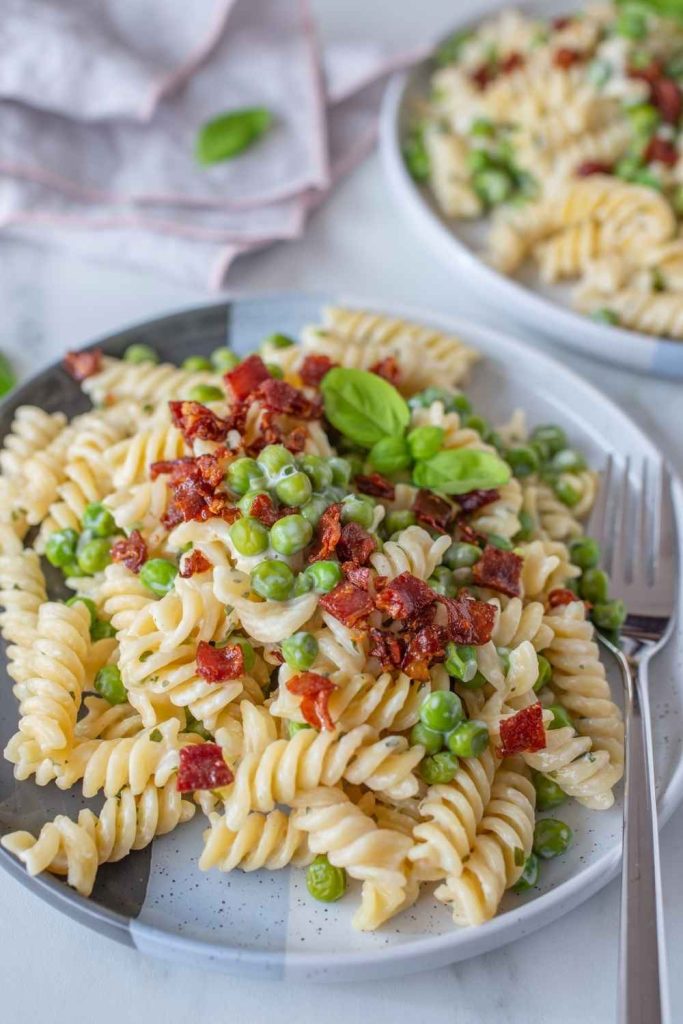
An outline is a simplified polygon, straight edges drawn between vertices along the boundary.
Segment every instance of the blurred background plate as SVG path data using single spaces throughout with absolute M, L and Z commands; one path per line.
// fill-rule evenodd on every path
M 354 932 L 349 924 L 357 901 L 353 892 L 337 905 L 322 905 L 307 896 L 303 871 L 203 874 L 197 867 L 204 824 L 200 817 L 117 864 L 102 866 L 92 898 L 85 901 L 59 879 L 47 875 L 32 879 L 12 856 L 0 849 L 0 864 L 36 894 L 83 923 L 141 950 L 182 962 L 260 976 L 357 981 L 441 966 L 497 947 L 530 932 L 577 906 L 609 881 L 619 870 L 621 811 L 619 802 L 607 813 L 590 812 L 571 802 L 562 814 L 575 831 L 576 841 L 566 856 L 544 865 L 540 887 L 524 897 L 507 895 L 500 916 L 478 929 L 454 929 L 449 911 L 425 893 L 417 905 L 373 935 Z M 519 406 L 526 410 L 529 423 L 559 422 L 598 469 L 610 451 L 636 458 L 654 453 L 652 444 L 633 422 L 598 391 L 552 359 L 519 342 L 467 322 L 410 309 L 392 308 L 385 312 L 419 320 L 458 335 L 485 354 L 468 389 L 479 412 L 498 423 Z M 229 343 L 242 355 L 275 330 L 296 335 L 304 324 L 319 322 L 323 297 L 296 295 L 251 298 L 192 309 L 120 330 L 94 343 L 116 356 L 133 342 L 147 342 L 173 362 Z M 683 795 L 682 728 L 683 633 L 678 623 L 672 641 L 656 661 L 652 696 L 661 823 L 667 819 Z M 79 795 L 15 781 L 10 763 L 0 760 L 0 835 L 19 827 L 34 831 L 58 812 L 76 814 L 83 802 Z M 29 403 L 73 415 L 87 406 L 79 388 L 57 364 L 22 386 L 0 409 L 0 437 L 5 435 L 17 405 Z M 0 743 L 3 747 L 16 728 L 17 706 L 5 671 L 0 696 Z M 683 493 L 676 483 L 675 499 L 679 523 L 683 522 Z M 334 302 L 379 309 L 375 304 L 335 296 Z M 620 684 L 611 672 L 617 698 Z
M 408 72 L 395 76 L 385 92 L 380 125 L 380 142 L 385 171 L 398 206 L 411 221 L 436 259 L 453 272 L 455 290 L 465 288 L 474 290 L 487 307 L 500 310 L 506 316 L 589 356 L 654 375 L 683 379 L 683 342 L 655 338 L 651 335 L 598 323 L 571 309 L 570 296 L 573 285 L 549 285 L 541 281 L 533 268 L 526 265 L 516 278 L 507 277 L 488 265 L 482 256 L 488 231 L 488 222 L 457 220 L 446 217 L 439 209 L 427 187 L 418 185 L 407 172 L 402 155 L 402 146 L 413 114 L 428 98 L 433 67 L 430 59 L 425 59 Z M 544 2 L 515 4 L 523 12 L 546 18 L 567 13 L 586 5 L 575 0 L 548 0 Z M 456 21 L 444 38 L 461 29 L 475 26 L 507 5 L 499 0 L 482 4 L 480 13 L 474 21 L 469 17 Z

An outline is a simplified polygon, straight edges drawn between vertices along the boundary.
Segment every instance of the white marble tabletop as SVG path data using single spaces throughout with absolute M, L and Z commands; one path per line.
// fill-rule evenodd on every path
M 246 980 L 154 961 L 88 931 L 39 901 L 4 873 L 0 877 L 1 1019 L 23 1023 L 118 1024 L 121 1020 L 205 1023 L 229 1019 L 244 1024 L 260 1024 L 280 1017 L 333 1024 L 365 1018 L 401 1024 L 431 1017 L 467 1024 L 603 1024 L 614 1019 L 617 957 L 618 886 L 616 882 L 556 923 L 501 950 L 449 968 L 392 981 L 327 987 Z M 237 265 L 230 280 L 232 292 L 291 289 L 343 292 L 465 315 L 508 328 L 493 312 L 471 302 L 462 283 L 432 261 L 395 207 L 384 182 L 378 157 L 373 155 L 314 217 L 303 240 L 247 258 Z M 23 377 L 62 354 L 64 350 L 121 325 L 207 299 L 206 295 L 153 276 L 85 262 L 64 254 L 4 240 L 0 244 L 0 349 L 13 356 Z M 556 355 L 603 389 L 642 426 L 683 473 L 683 450 L 680 443 L 682 385 L 636 375 L 556 349 Z M 425 19 L 437 33 L 453 15 L 453 0 L 422 0 L 419 5 L 378 0 L 317 0 L 324 33 L 368 31 L 406 41 Z M 683 844 L 683 809 L 663 830 L 662 848 L 673 1021 L 683 1020 L 683 891 L 679 854 Z

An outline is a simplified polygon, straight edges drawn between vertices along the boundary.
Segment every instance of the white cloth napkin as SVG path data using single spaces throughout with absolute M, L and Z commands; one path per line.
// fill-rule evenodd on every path
M 373 145 L 382 79 L 417 54 L 394 54 L 368 42 L 336 44 L 322 57 L 307 4 L 300 0 L 106 0 L 7 0 L 0 24 L 0 228 L 22 236 L 64 244 L 91 257 L 131 262 L 214 288 L 220 287 L 233 260 L 242 252 L 301 235 L 308 212 Z M 274 114 L 274 127 L 255 146 L 233 160 L 203 169 L 193 158 L 194 139 L 200 125 L 218 113 L 249 106 L 265 106 Z

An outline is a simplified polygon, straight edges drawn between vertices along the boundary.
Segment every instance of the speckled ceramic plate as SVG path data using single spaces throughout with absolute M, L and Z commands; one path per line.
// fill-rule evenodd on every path
M 274 977 L 358 980 L 434 967 L 492 949 L 536 929 L 587 899 L 619 871 L 620 807 L 599 815 L 571 803 L 562 813 L 575 830 L 576 841 L 567 856 L 544 865 L 541 885 L 526 897 L 507 896 L 499 917 L 477 929 L 454 929 L 448 911 L 425 894 L 416 906 L 375 934 L 357 934 L 349 925 L 356 902 L 353 892 L 339 904 L 321 905 L 308 898 L 302 872 L 203 874 L 197 868 L 203 826 L 201 817 L 121 862 L 101 867 L 92 899 L 82 899 L 61 880 L 47 876 L 31 879 L 12 856 L 0 849 L 0 864 L 33 891 L 81 922 L 145 952 L 231 971 Z M 467 323 L 406 308 L 386 311 L 411 317 L 459 334 L 487 357 L 473 375 L 471 391 L 478 410 L 499 421 L 519 405 L 527 410 L 530 422 L 559 421 L 599 469 L 610 450 L 637 458 L 652 453 L 652 444 L 638 428 L 599 392 L 553 360 L 520 343 Z M 288 296 L 252 299 L 189 310 L 120 331 L 95 343 L 115 356 L 133 341 L 147 341 L 173 362 L 227 343 L 243 354 L 274 330 L 295 334 L 303 324 L 317 321 L 322 301 L 319 297 Z M 669 816 L 683 795 L 682 720 L 683 636 L 679 625 L 671 642 L 654 666 L 655 747 L 662 822 Z M 9 763 L 0 761 L 0 834 L 19 827 L 36 831 L 57 812 L 76 813 L 83 801 L 76 795 L 15 781 Z M 57 365 L 23 386 L 0 408 L 0 437 L 7 431 L 15 407 L 26 402 L 73 415 L 87 404 L 73 381 Z M 3 747 L 16 727 L 16 705 L 7 677 L 0 691 L 0 741 Z M 680 522 L 683 494 L 676 484 L 675 499 Z
M 543 283 L 532 268 L 525 266 L 517 278 L 507 277 L 491 267 L 483 258 L 488 227 L 483 221 L 451 220 L 441 212 L 426 187 L 418 186 L 407 173 L 402 156 L 402 147 L 413 111 L 422 109 L 429 92 L 433 64 L 427 58 L 406 73 L 395 76 L 386 91 L 382 112 L 380 136 L 384 167 L 397 202 L 437 259 L 452 270 L 459 287 L 465 286 L 475 291 L 486 306 L 500 309 L 508 316 L 533 329 L 589 356 L 659 376 L 683 378 L 683 343 L 598 323 L 574 311 L 571 306 L 572 285 L 550 285 Z M 514 5 L 537 16 L 551 17 L 585 5 L 585 0 L 535 0 Z M 485 0 L 477 17 L 462 18 L 453 25 L 452 31 L 473 26 L 505 5 L 505 0 Z

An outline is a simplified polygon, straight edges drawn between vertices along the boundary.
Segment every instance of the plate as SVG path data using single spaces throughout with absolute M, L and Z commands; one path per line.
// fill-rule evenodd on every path
M 569 285 L 545 285 L 532 270 L 525 270 L 519 278 L 509 278 L 487 264 L 482 255 L 488 228 L 481 222 L 458 221 L 445 217 L 427 189 L 413 181 L 405 166 L 402 155 L 402 146 L 415 102 L 423 102 L 428 95 L 431 72 L 430 59 L 425 59 L 410 70 L 393 77 L 385 93 L 380 121 L 380 143 L 384 168 L 396 201 L 439 261 L 458 275 L 459 282 L 477 293 L 486 306 L 495 308 L 537 332 L 592 357 L 658 376 L 683 379 L 683 342 L 655 338 L 651 335 L 597 323 L 571 309 Z M 515 4 L 524 12 L 546 17 L 563 14 L 583 5 L 574 0 Z M 475 18 L 462 18 L 453 25 L 452 32 L 476 25 L 505 5 L 498 1 Z
M 572 803 L 564 816 L 576 832 L 576 842 L 566 857 L 544 864 L 543 885 L 526 897 L 507 896 L 500 915 L 478 929 L 454 929 L 449 911 L 425 895 L 416 906 L 374 934 L 359 934 L 350 927 L 354 898 L 329 906 L 310 901 L 301 872 L 201 873 L 197 867 L 203 825 L 199 818 L 119 863 L 101 867 L 92 899 L 84 900 L 60 880 L 46 875 L 31 879 L 19 862 L 0 848 L 0 864 L 34 893 L 88 926 L 146 952 L 182 962 L 264 977 L 356 981 L 435 967 L 488 951 L 542 926 L 587 899 L 617 873 L 619 867 L 621 812 L 618 805 L 606 813 L 588 812 Z M 501 334 L 458 320 L 398 307 L 389 311 L 460 335 L 487 357 L 474 371 L 470 392 L 482 414 L 501 421 L 520 405 L 527 410 L 530 423 L 557 420 L 599 469 L 610 451 L 644 457 L 653 454 L 653 445 L 631 421 L 598 391 L 552 359 Z M 253 298 L 184 311 L 119 331 L 94 343 L 117 356 L 132 342 L 146 341 L 173 362 L 227 343 L 243 354 L 275 330 L 295 334 L 304 324 L 318 321 L 323 297 L 291 295 Z M 683 795 L 682 710 L 683 634 L 678 624 L 672 641 L 656 662 L 653 692 L 655 741 L 661 820 L 665 822 Z M 10 763 L 0 761 L 0 834 L 19 827 L 35 831 L 58 812 L 76 813 L 83 802 L 76 793 L 64 793 L 14 780 Z M 73 415 L 87 406 L 79 387 L 56 365 L 22 386 L 0 409 L 0 436 L 7 432 L 15 407 L 26 402 Z M 0 741 L 3 747 L 16 727 L 16 703 L 6 677 L 0 690 Z M 334 296 L 336 302 L 381 310 L 381 305 Z M 675 501 L 679 522 L 683 523 L 683 490 L 675 484 Z

